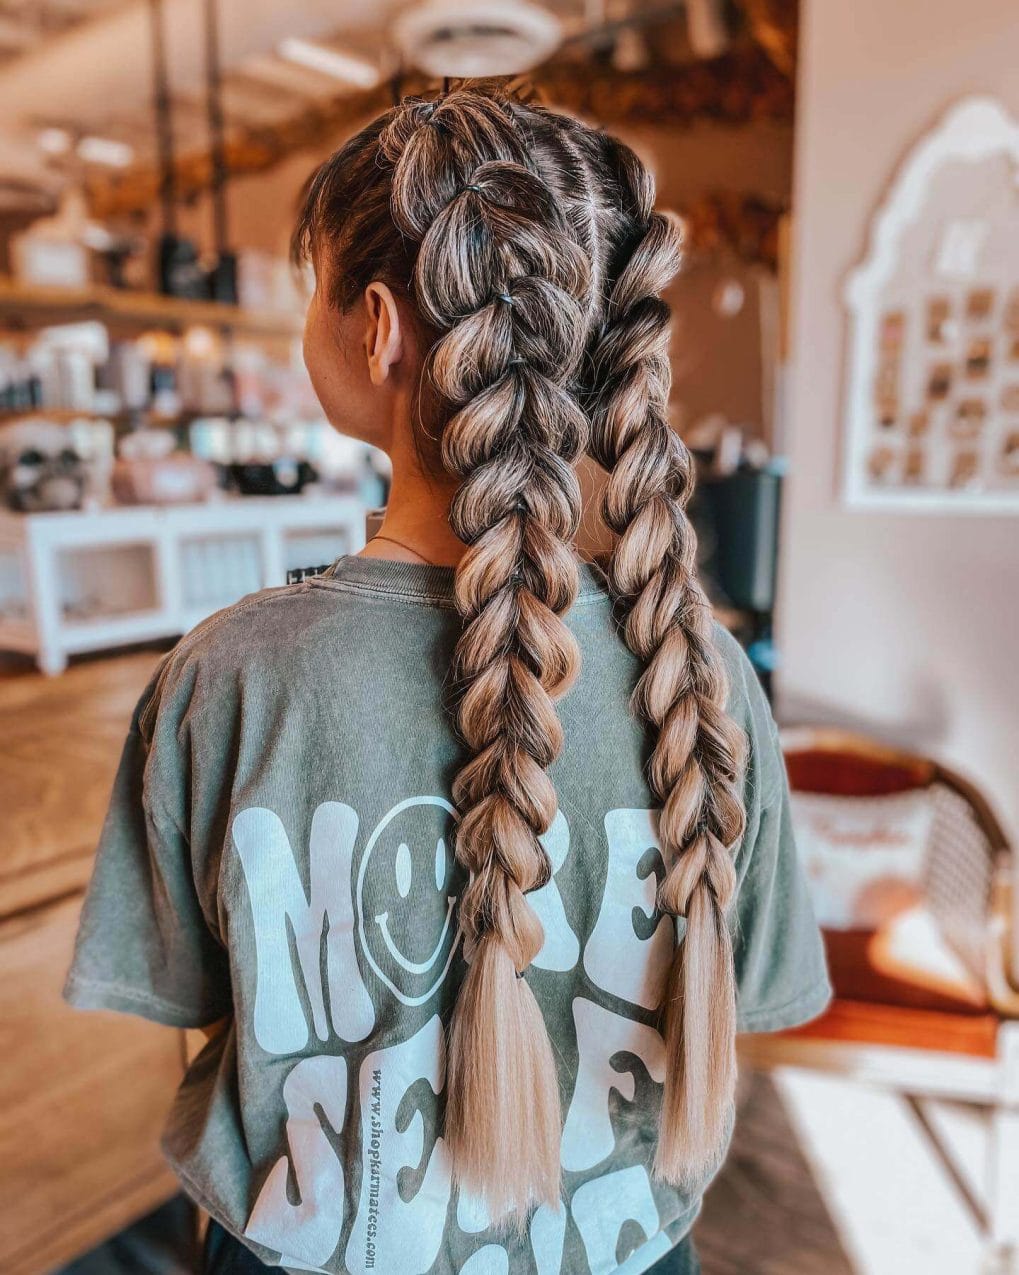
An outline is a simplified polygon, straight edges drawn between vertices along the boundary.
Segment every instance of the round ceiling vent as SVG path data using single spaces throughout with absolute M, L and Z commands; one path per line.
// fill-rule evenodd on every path
M 402 13 L 394 25 L 393 38 L 406 62 L 431 76 L 460 78 L 511 75 L 529 70 L 549 57 L 561 43 L 562 31 L 558 18 L 547 10 L 526 0 L 428 0 Z

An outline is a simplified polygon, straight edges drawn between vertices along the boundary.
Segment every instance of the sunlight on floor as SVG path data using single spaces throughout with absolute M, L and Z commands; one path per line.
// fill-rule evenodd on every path
M 975 1275 L 982 1270 L 983 1242 L 971 1202 L 982 1208 L 986 1198 L 987 1121 L 981 1113 L 962 1105 L 928 1101 L 922 1103 L 922 1114 L 949 1151 L 957 1180 L 938 1157 L 922 1122 L 905 1098 L 842 1078 L 784 1067 L 773 1073 L 773 1080 L 857 1275 Z

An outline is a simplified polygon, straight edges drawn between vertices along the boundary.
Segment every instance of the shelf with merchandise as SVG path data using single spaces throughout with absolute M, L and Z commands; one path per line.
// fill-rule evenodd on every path
M 236 306 L 205 300 L 194 300 L 94 285 L 82 287 L 43 286 L 23 283 L 7 278 L 0 278 L 0 327 L 31 328 L 95 319 L 116 327 L 142 329 L 157 327 L 180 331 L 192 326 L 206 326 L 245 335 L 287 339 L 299 335 L 303 325 L 303 315 L 297 311 L 277 311 Z

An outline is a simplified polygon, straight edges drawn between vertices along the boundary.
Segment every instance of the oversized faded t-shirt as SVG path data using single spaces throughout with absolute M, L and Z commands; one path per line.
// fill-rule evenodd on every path
M 619 639 L 603 580 L 589 567 L 568 619 L 583 652 L 580 679 L 559 705 L 566 746 L 552 769 L 560 811 L 544 839 L 555 875 L 529 897 L 545 928 L 544 947 L 526 972 L 555 1046 L 562 1100 L 562 1208 L 538 1207 L 520 1236 L 492 1227 L 479 1201 L 455 1190 L 442 1130 L 446 1028 L 465 969 L 456 912 L 464 877 L 452 854 L 451 780 L 464 757 L 449 715 L 449 667 L 460 622 L 452 603 L 452 570 L 345 557 L 323 576 L 253 595 L 205 622 L 164 658 L 135 711 L 105 824 L 65 994 L 75 1005 L 125 1010 L 175 1027 L 201 1027 L 229 1014 L 231 1023 L 191 1063 L 170 1113 L 163 1146 L 187 1193 L 271 1266 L 357 1275 L 602 1275 L 645 1271 L 691 1228 L 706 1182 L 681 1190 L 651 1177 L 664 1070 L 658 1015 L 664 980 L 684 925 L 656 911 L 656 886 L 664 874 L 655 809 L 644 777 L 648 740 L 627 705 L 641 667 Z M 821 942 L 791 837 L 784 771 L 772 719 L 754 675 L 734 640 L 717 631 L 731 679 L 731 711 L 748 732 L 747 832 L 737 857 L 739 892 L 732 919 L 741 1031 L 771 1030 L 799 1023 L 822 1011 L 830 994 Z

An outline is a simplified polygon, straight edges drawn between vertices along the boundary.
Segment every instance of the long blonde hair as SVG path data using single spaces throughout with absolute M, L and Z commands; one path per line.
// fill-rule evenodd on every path
M 677 269 L 680 237 L 675 220 L 654 210 L 654 182 L 636 155 L 621 142 L 570 118 L 514 99 L 488 87 L 465 87 L 431 101 L 407 99 L 355 136 L 318 171 L 308 188 L 294 243 L 299 256 L 331 260 L 332 303 L 346 309 L 372 279 L 383 279 L 413 302 L 431 344 L 422 376 L 438 415 L 439 463 L 461 480 L 449 521 L 467 548 L 455 574 L 455 598 L 464 626 L 456 648 L 457 725 L 469 757 L 456 777 L 453 796 L 461 814 L 454 849 L 470 878 L 458 911 L 469 963 L 450 1026 L 445 1131 L 458 1183 L 485 1199 L 493 1219 L 519 1222 L 537 1203 L 559 1203 L 561 1122 L 557 1068 L 543 1016 L 525 975 L 544 938 L 527 894 L 548 882 L 552 866 L 539 839 L 552 823 L 558 804 L 547 770 L 563 746 L 555 702 L 576 675 L 579 651 L 563 619 L 577 594 L 578 564 L 573 544 L 582 505 L 575 464 L 586 451 L 609 472 L 603 512 L 617 539 L 608 574 L 626 643 L 645 666 L 631 700 L 652 736 L 648 783 L 661 807 L 659 834 L 666 869 L 658 905 L 685 922 L 662 1010 L 667 1066 L 655 1173 L 671 1183 L 695 1177 L 715 1160 L 724 1142 L 735 1079 L 735 991 L 728 913 L 735 889 L 733 854 L 746 824 L 741 798 L 744 738 L 727 714 L 725 669 L 712 643 L 711 613 L 695 574 L 695 537 L 685 511 L 693 480 L 691 457 L 668 423 L 670 313 L 660 295 Z

